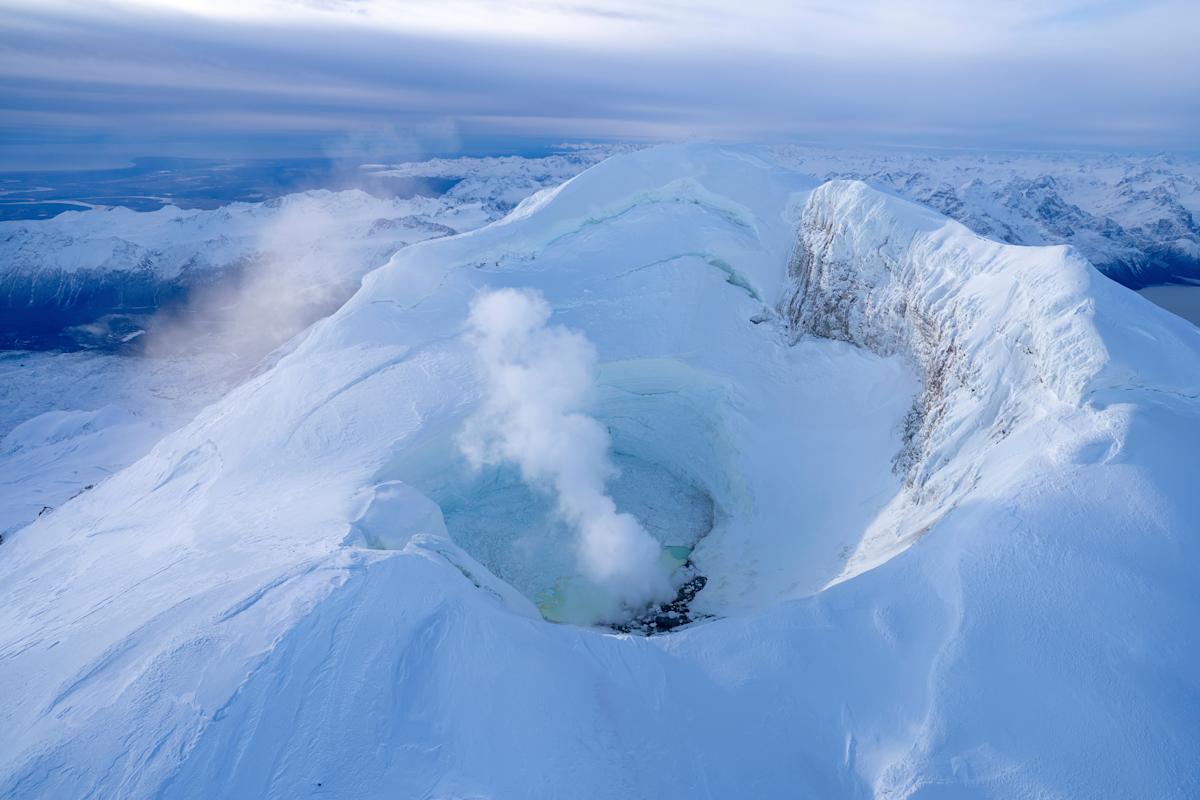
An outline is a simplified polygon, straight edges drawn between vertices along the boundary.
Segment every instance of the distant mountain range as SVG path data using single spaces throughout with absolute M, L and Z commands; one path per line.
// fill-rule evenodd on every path
M 929 207 L 966 225 L 978 234 L 1004 243 L 1027 245 L 1071 244 L 1108 276 L 1133 289 L 1161 283 L 1200 282 L 1200 160 L 1177 155 L 1053 154 L 839 150 L 788 146 L 775 149 L 780 162 L 821 179 L 856 178 Z
M 596 146 L 545 157 L 470 157 L 360 166 L 354 180 L 369 187 L 436 186 L 436 194 L 382 197 L 359 190 L 299 192 L 256 203 L 238 202 L 207 210 L 167 206 L 148 212 L 101 205 L 47 219 L 0 221 L 0 347 L 64 347 L 124 344 L 159 307 L 184 305 L 193 293 L 218 285 L 243 283 L 264 270 L 290 270 L 294 281 L 332 287 L 282 338 L 336 307 L 357 287 L 358 280 L 399 248 L 414 242 L 469 230 L 499 219 L 530 194 L 561 183 L 627 146 Z M 959 221 L 980 235 L 1005 243 L 1027 245 L 1071 244 L 1105 274 L 1133 289 L 1155 284 L 1200 282 L 1200 161 L 1169 155 L 1138 156 L 846 150 L 779 145 L 769 155 L 781 165 L 821 180 L 856 178 L 929 207 Z
M 235 293 L 238 286 L 268 278 L 275 288 L 323 287 L 309 313 L 301 315 L 277 338 L 284 339 L 346 299 L 367 271 L 382 264 L 396 249 L 421 240 L 460 233 L 499 219 L 532 192 L 561 183 L 606 156 L 609 151 L 589 150 L 540 159 L 500 158 L 441 160 L 392 166 L 375 165 L 361 169 L 361 183 L 372 186 L 419 183 L 443 186 L 438 196 L 380 197 L 358 189 L 335 191 L 321 189 L 295 193 L 255 203 L 233 202 L 214 209 L 163 207 L 147 211 L 122 206 L 101 206 L 59 214 L 51 219 L 0 221 L 0 348 L 120 346 L 159 308 L 186 306 L 193 295 L 224 285 Z

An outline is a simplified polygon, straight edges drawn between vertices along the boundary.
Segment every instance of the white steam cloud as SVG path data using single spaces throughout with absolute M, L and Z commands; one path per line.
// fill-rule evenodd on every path
M 552 309 L 540 293 L 529 290 L 503 289 L 480 294 L 471 305 L 469 338 L 478 353 L 487 381 L 488 394 L 479 411 L 468 422 L 459 445 L 473 467 L 509 462 L 518 466 L 525 482 L 554 491 L 557 513 L 578 533 L 581 566 L 587 577 L 613 594 L 620 603 L 635 611 L 674 595 L 665 571 L 660 565 L 660 546 L 631 514 L 618 512 L 605 484 L 617 472 L 609 457 L 609 435 L 600 423 L 580 410 L 592 385 L 596 351 L 584 335 L 561 326 L 547 326 Z
M 191 355 L 202 351 L 224 353 L 241 366 L 250 366 L 316 320 L 334 311 L 357 287 L 367 249 L 348 240 L 346 226 L 316 199 L 298 195 L 279 201 L 280 208 L 268 218 L 245 257 L 233 263 L 233 272 L 220 276 L 209 285 L 194 288 L 184 306 L 159 313 L 149 324 L 145 344 L 146 353 L 152 356 Z M 387 256 L 372 254 L 371 264 Z

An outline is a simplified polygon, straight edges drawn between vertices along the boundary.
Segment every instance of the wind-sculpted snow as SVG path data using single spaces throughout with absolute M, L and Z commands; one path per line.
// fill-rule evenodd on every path
M 202 407 L 214 401 L 239 380 L 240 372 L 229 369 L 228 359 L 210 355 L 188 358 L 132 359 L 110 354 L 79 352 L 68 353 L 7 351 L 0 354 L 0 536 L 7 537 L 41 515 L 49 514 L 72 497 L 84 493 L 149 451 L 161 437 L 188 422 Z
M 1097 274 L 1068 249 L 998 246 L 933 213 L 851 182 L 820 187 L 755 150 L 692 145 L 641 151 L 605 161 L 525 206 L 510 222 L 404 248 L 273 364 L 158 444 L 145 458 L 7 538 L 0 550 L 0 663 L 8 690 L 0 709 L 0 795 L 16 797 L 934 797 L 1193 797 L 1200 791 L 1195 574 L 1200 499 L 1191 485 L 1200 463 L 1200 332 Z M 471 302 L 483 290 L 537 289 L 553 311 L 548 324 L 581 332 L 596 350 L 596 383 L 585 412 L 607 429 L 619 474 L 606 489 L 665 548 L 682 548 L 707 583 L 691 602 L 692 624 L 649 638 L 538 618 L 579 568 L 553 503 L 500 464 L 472 473 L 456 438 L 490 396 L 468 333 Z

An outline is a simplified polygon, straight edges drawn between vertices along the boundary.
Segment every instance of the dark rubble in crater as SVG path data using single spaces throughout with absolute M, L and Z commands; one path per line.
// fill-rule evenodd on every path
M 693 615 L 690 610 L 690 605 L 696 596 L 707 585 L 707 578 L 698 572 L 689 559 L 681 568 L 681 573 L 691 576 L 680 585 L 675 598 L 643 613 L 627 622 L 613 624 L 608 626 L 617 632 L 637 634 L 648 636 L 665 633 L 699 620 L 710 618 L 710 615 Z

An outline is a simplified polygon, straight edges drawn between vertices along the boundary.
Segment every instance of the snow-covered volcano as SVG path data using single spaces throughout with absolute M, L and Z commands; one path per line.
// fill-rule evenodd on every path
M 1101 276 L 1069 248 L 997 245 L 932 212 L 850 181 L 818 185 L 754 150 L 692 145 L 622 154 L 526 201 L 498 224 L 401 249 L 337 313 L 313 326 L 272 366 L 213 405 L 135 464 L 15 534 L 0 549 L 0 659 L 7 689 L 0 711 L 0 792 L 7 796 L 328 797 L 1189 796 L 1200 792 L 1197 562 L 1200 501 L 1190 486 L 1200 462 L 1200 331 Z M 471 302 L 485 290 L 537 289 L 553 311 L 552 322 L 587 337 L 597 361 L 586 413 L 605 427 L 619 474 L 607 491 L 666 548 L 681 548 L 707 582 L 689 605 L 696 622 L 650 638 L 546 621 L 539 609 L 579 572 L 575 543 L 541 490 L 502 464 L 471 471 L 457 441 L 489 390 L 467 335 Z

